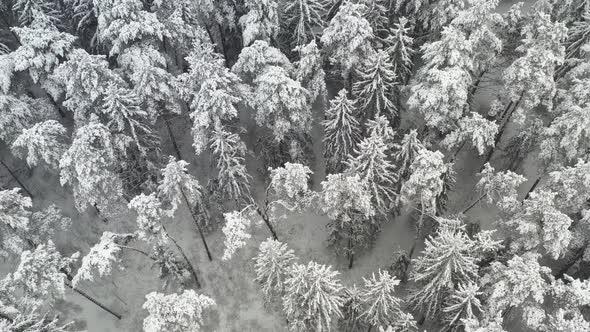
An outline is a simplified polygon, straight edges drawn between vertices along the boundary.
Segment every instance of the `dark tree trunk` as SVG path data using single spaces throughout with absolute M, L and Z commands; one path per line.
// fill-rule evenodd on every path
M 213 260 L 206 240 L 201 226 L 199 220 L 199 219 L 196 215 L 185 194 L 183 190 L 181 188 L 181 193 L 186 204 L 196 225 L 201 239 L 206 251 L 209 260 L 211 261 Z
M 503 116 L 500 118 L 502 119 L 506 116 L 506 118 L 502 123 L 501 127 L 496 135 L 493 146 L 487 154 L 485 160 L 483 164 L 487 163 L 490 160 L 504 133 L 508 123 L 510 122 L 511 117 L 514 112 L 518 107 L 519 104 L 522 99 L 522 93 L 521 96 L 518 101 L 514 104 L 512 108 L 508 111 L 508 108 L 504 113 L 503 111 Z M 482 164 L 482 168 L 483 170 L 483 166 Z
M 526 194 L 523 200 L 524 200 L 528 199 L 531 193 L 532 192 L 533 192 L 539 183 L 541 179 L 541 176 L 539 176 L 535 181 L 531 187 Z
M 278 240 L 278 237 L 272 225 L 266 212 L 264 211 L 257 205 L 256 211 L 261 217 L 270 231 L 272 235 L 274 240 Z
M 34 198 L 33 194 L 30 192 L 24 184 L 25 183 L 21 182 L 14 172 L 12 171 L 4 161 L 0 160 L 0 162 L 12 177 L 26 193 L 32 199 Z
M 100 209 L 98 207 L 96 203 L 92 205 L 96 212 L 98 217 L 102 219 L 101 220 L 105 223 L 107 223 L 109 222 L 108 218 L 107 218 L 102 214 Z
M 193 266 L 188 257 L 182 248 L 174 238 L 170 234 L 166 229 L 164 225 L 164 224 L 161 223 L 162 228 L 178 250 L 186 262 L 191 273 L 192 274 L 196 284 L 196 285 L 199 290 L 202 286 L 199 280 L 196 270 Z
M 462 144 L 459 147 L 454 153 L 450 161 L 451 163 L 454 162 L 457 156 L 462 150 L 466 144 L 467 142 L 467 140 L 464 140 Z
M 354 260 L 353 243 L 352 238 L 354 234 L 353 228 L 351 225 L 350 232 L 348 242 L 348 247 L 347 249 L 349 257 L 349 264 L 348 266 L 349 270 L 352 269 Z
M 174 150 L 177 157 L 177 159 L 182 160 L 181 154 L 175 138 L 171 128 L 170 126 L 169 117 L 165 115 L 163 118 L 168 132 L 171 139 Z
M 102 309 L 115 317 L 120 320 L 122 317 L 121 315 L 115 312 L 99 302 L 95 299 L 91 297 L 91 296 L 80 290 L 72 286 L 69 282 L 65 282 L 66 286 L 73 290 L 75 292 L 84 297 Z
M 486 196 L 485 194 L 483 195 L 482 195 L 476 200 L 461 212 L 461 214 L 465 214 L 466 213 L 470 210 Z

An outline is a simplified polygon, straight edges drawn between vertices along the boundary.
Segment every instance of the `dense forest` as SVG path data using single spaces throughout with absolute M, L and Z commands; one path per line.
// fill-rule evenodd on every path
M 498 332 L 509 331 L 590 332 L 590 0 L 311 0 L 0 0 L 0 332 L 133 331 L 158 332 L 238 331 L 389 332 L 431 331 Z

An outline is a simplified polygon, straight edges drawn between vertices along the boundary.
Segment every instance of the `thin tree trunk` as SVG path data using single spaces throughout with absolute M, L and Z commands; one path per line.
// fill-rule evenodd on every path
M 523 200 L 524 200 L 528 199 L 530 195 L 534 190 L 536 188 L 539 183 L 541 179 L 541 176 L 539 176 L 535 181 L 531 187 L 526 194 Z
M 174 150 L 178 159 L 181 160 L 182 160 L 181 154 L 175 138 L 171 129 L 168 116 L 164 116 L 164 121 L 168 132 L 171 139 Z
M 222 28 L 221 24 L 218 24 L 218 28 L 220 35 L 221 41 L 220 46 L 224 56 L 226 68 L 230 68 L 229 56 L 227 52 L 225 41 L 225 35 L 223 31 L 223 26 Z
M 351 225 L 350 232 L 350 236 L 348 240 L 348 248 L 349 260 L 349 264 L 348 266 L 349 270 L 352 269 L 354 260 L 354 255 L 352 241 L 353 232 L 353 228 Z
M 503 135 L 512 115 L 516 109 L 517 109 L 519 104 L 522 99 L 522 93 L 521 96 L 517 102 L 516 102 L 512 108 L 507 114 L 502 114 L 507 117 L 506 118 L 503 122 L 495 138 L 493 147 L 490 150 L 486 156 L 486 158 L 483 164 L 488 163 L 491 158 Z M 482 168 L 483 170 L 483 166 L 482 164 Z
M 155 261 L 156 259 L 150 255 L 146 252 L 140 249 L 133 247 L 122 245 L 116 245 L 121 248 L 126 249 L 137 252 L 142 254 L 150 259 Z
M 261 217 L 270 231 L 272 235 L 274 240 L 278 240 L 278 237 L 269 219 L 267 214 L 264 212 L 262 210 L 257 204 L 256 207 L 256 211 Z
M 19 185 L 23 191 L 25 191 L 30 197 L 32 199 L 34 198 L 33 194 L 29 191 L 25 185 L 20 181 L 16 175 L 8 166 L 4 161 L 0 160 L 0 162 L 12 177 Z
M 108 218 L 107 218 L 102 214 L 100 209 L 98 207 L 96 203 L 92 205 L 96 212 L 98 217 L 101 218 L 104 223 L 108 223 L 109 222 Z
M 454 161 L 459 153 L 460 153 L 466 144 L 467 142 L 467 140 L 464 140 L 462 144 L 460 146 L 454 153 L 450 161 L 451 163 L 454 162 Z
M 483 194 L 476 200 L 461 212 L 461 214 L 465 214 L 466 213 L 470 210 L 486 196 L 487 195 Z
M 121 315 L 115 312 L 99 302 L 95 299 L 91 297 L 91 296 L 80 290 L 72 286 L 69 282 L 65 282 L 66 286 L 73 290 L 75 292 L 79 294 L 87 299 L 105 311 L 116 317 L 119 321 L 122 317 Z
M 165 224 L 160 223 L 162 227 L 162 228 L 168 237 L 173 243 L 181 254 L 182 256 L 185 260 L 191 273 L 194 277 L 197 288 L 199 289 L 202 287 L 197 274 L 196 270 L 193 266 L 188 257 L 182 248 L 174 238 L 170 234 L 166 229 L 164 225 Z
M 371 332 L 372 329 L 372 325 L 369 325 L 368 330 L 367 328 L 367 332 Z
M 418 242 L 420 235 L 420 231 L 421 231 L 424 214 L 424 208 L 425 207 L 421 206 L 420 217 L 416 226 L 416 233 L 414 239 L 414 241 L 410 250 L 409 255 L 410 261 L 412 257 Z
M 181 193 L 186 204 L 197 227 L 200 236 L 206 251 L 209 260 L 211 261 L 213 260 L 207 243 L 201 226 L 198 218 L 195 214 L 192 207 L 189 202 L 183 190 L 181 188 Z

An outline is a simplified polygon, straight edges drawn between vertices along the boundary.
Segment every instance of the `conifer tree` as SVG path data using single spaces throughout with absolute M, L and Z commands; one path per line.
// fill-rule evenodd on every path
M 10 253 L 15 253 L 20 254 L 27 245 L 24 239 L 24 235 L 28 233 L 30 225 L 30 219 L 32 203 L 31 198 L 23 196 L 19 193 L 19 187 L 13 189 L 0 191 L 0 228 L 2 231 L 0 234 L 0 256 L 6 257 Z
M 286 4 L 282 10 L 282 14 L 284 17 L 284 29 L 291 34 L 290 39 L 290 43 L 292 47 L 302 46 L 311 42 L 314 42 L 316 38 L 317 30 L 323 28 L 324 24 L 323 17 L 326 5 L 325 0 L 296 0 Z
M 295 49 L 299 54 L 299 61 L 294 63 L 297 81 L 301 82 L 302 86 L 309 91 L 309 104 L 312 105 L 317 101 L 321 102 L 323 106 L 327 98 L 326 75 L 323 68 L 323 57 L 314 39 L 308 44 L 299 46 Z
M 327 159 L 327 166 L 328 172 L 333 173 L 338 172 L 342 170 L 344 161 L 351 155 L 359 142 L 361 138 L 360 131 L 360 125 L 357 119 L 356 113 L 357 113 L 354 101 L 348 99 L 346 90 L 342 89 L 334 99 L 330 101 L 330 108 L 326 110 L 326 118 L 323 122 L 325 133 L 324 142 L 325 146 L 325 150 L 324 154 Z
M 237 134 L 228 132 L 222 128 L 218 128 L 212 133 L 211 146 L 218 172 L 217 175 L 215 188 L 220 191 L 219 197 L 228 201 L 235 202 L 238 207 L 242 203 L 251 202 L 250 182 L 252 178 L 248 172 L 245 164 L 246 146 Z
M 26 160 L 27 164 L 31 167 L 35 166 L 42 162 L 53 169 L 57 169 L 62 155 L 66 149 L 65 139 L 66 135 L 66 128 L 61 124 L 54 120 L 48 120 L 46 121 L 37 123 L 30 128 L 24 129 L 18 137 L 14 141 L 11 146 L 12 151 L 21 158 Z
M 407 83 L 412 73 L 413 67 L 413 62 L 412 58 L 415 52 L 413 48 L 414 40 L 410 35 L 411 31 L 408 25 L 409 21 L 404 17 L 400 17 L 398 22 L 394 24 L 390 34 L 386 40 L 386 46 L 387 44 L 386 52 L 388 53 L 394 68 L 396 76 L 402 85 Z
M 43 83 L 47 78 L 59 64 L 62 59 L 74 48 L 75 36 L 60 31 L 50 22 L 46 16 L 38 15 L 29 26 L 16 28 L 12 29 L 17 36 L 20 46 L 11 55 L 14 60 L 14 71 L 27 71 L 34 83 Z
M 63 18 L 59 4 L 50 0 L 15 0 L 12 5 L 12 9 L 16 15 L 20 26 L 27 26 L 37 18 L 40 16 L 44 16 L 51 21 L 55 23 L 60 22 Z
M 402 300 L 395 295 L 395 289 L 399 284 L 399 280 L 392 276 L 386 271 L 379 270 L 377 278 L 373 272 L 371 278 L 363 278 L 364 286 L 360 291 L 360 304 L 363 308 L 362 313 L 359 318 L 370 326 L 398 326 L 400 323 L 399 319 L 405 317 L 406 314 L 401 310 Z
M 413 129 L 405 135 L 399 145 L 399 148 L 395 151 L 394 156 L 395 160 L 398 162 L 399 168 L 399 173 L 404 180 L 407 178 L 410 167 L 416 158 L 425 147 L 419 139 L 417 130 Z
M 117 145 L 107 127 L 99 123 L 97 118 L 93 116 L 88 124 L 78 128 L 74 134 L 72 144 L 62 156 L 60 163 L 60 181 L 62 185 L 70 185 L 73 190 L 77 210 L 84 212 L 90 204 L 102 213 L 108 212 L 122 195 L 122 184 L 116 172 L 118 164 L 118 157 Z
M 332 322 L 334 318 L 343 316 L 341 310 L 344 300 L 342 295 L 343 287 L 337 277 L 339 273 L 336 271 L 332 271 L 331 267 L 319 264 L 312 261 L 306 265 L 296 264 L 290 269 L 290 276 L 284 281 L 285 285 L 285 292 L 283 298 L 283 309 L 287 317 L 289 324 L 289 329 L 293 331 L 329 331 L 333 323 Z
M 372 198 L 367 188 L 367 184 L 362 181 L 358 174 L 353 175 L 337 174 L 330 174 L 325 181 L 321 182 L 322 188 L 320 199 L 322 211 L 327 214 L 331 220 L 328 226 L 330 244 L 335 247 L 337 253 L 342 253 L 349 258 L 349 268 L 352 268 L 354 255 L 360 248 L 369 246 L 377 227 L 372 217 L 376 214 L 372 205 Z
M 350 155 L 347 164 L 347 171 L 360 176 L 362 181 L 366 182 L 373 198 L 374 207 L 378 212 L 383 214 L 387 211 L 393 208 L 397 195 L 394 190 L 395 185 L 398 180 L 394 165 L 391 160 L 391 155 L 389 151 L 392 147 L 393 131 L 389 126 L 386 118 L 382 116 L 368 122 L 369 136 L 362 140 L 354 151 L 355 155 Z
M 281 296 L 285 289 L 285 280 L 290 274 L 291 267 L 297 260 L 293 250 L 288 248 L 287 245 L 276 240 L 269 238 L 260 244 L 258 255 L 254 258 L 255 264 L 256 281 L 262 285 L 263 294 L 268 297 Z
M 414 308 L 420 308 L 425 315 L 431 318 L 438 314 L 442 308 L 444 299 L 461 283 L 475 282 L 478 271 L 477 260 L 478 242 L 469 238 L 462 227 L 457 225 L 461 221 L 447 221 L 443 220 L 436 234 L 425 241 L 425 248 L 422 255 L 417 258 L 411 278 L 416 284 L 415 288 L 410 296 L 409 301 Z
M 204 204 L 203 197 L 203 190 L 197 179 L 188 173 L 186 168 L 189 164 L 182 160 L 176 161 L 171 155 L 168 163 L 162 170 L 162 178 L 158 187 L 158 196 L 171 208 L 166 212 L 171 216 L 173 216 L 180 203 L 184 202 L 192 217 L 196 225 L 209 260 L 213 260 L 204 235 L 203 227 L 208 221 L 208 212 Z
M 352 84 L 351 77 L 352 70 L 358 66 L 365 58 L 374 52 L 371 43 L 374 37 L 374 33 L 369 22 L 362 16 L 366 9 L 366 5 L 347 2 L 342 3 L 335 15 L 324 30 L 321 38 L 321 42 L 328 52 L 330 61 L 333 65 L 338 65 L 343 78 L 347 80 L 349 84 Z
M 245 0 L 244 4 L 248 11 L 245 15 L 241 17 L 239 21 L 242 28 L 243 45 L 247 46 L 251 45 L 256 40 L 264 40 L 268 42 L 274 42 L 279 32 L 280 28 L 279 15 L 278 9 L 279 3 L 275 0 Z
M 455 153 L 455 157 L 462 146 L 468 142 L 477 149 L 479 155 L 483 155 L 488 147 L 495 145 L 495 138 L 498 132 L 499 127 L 497 123 L 487 120 L 477 113 L 471 113 L 471 117 L 464 117 L 459 120 L 457 128 L 447 136 L 445 138 L 441 143 L 450 149 L 454 147 L 460 147 Z
M 276 142 L 282 141 L 289 132 L 306 133 L 309 129 L 311 118 L 311 111 L 308 103 L 309 93 L 300 83 L 291 78 L 289 74 L 285 69 L 275 66 L 269 66 L 258 76 L 254 80 L 255 87 L 249 102 L 251 107 L 256 110 L 255 120 L 259 126 L 268 128 L 272 131 L 273 137 Z
M 386 52 L 382 51 L 378 52 L 370 56 L 364 61 L 356 73 L 357 79 L 353 86 L 353 93 L 359 101 L 360 107 L 363 111 L 363 120 L 372 119 L 379 116 L 384 115 L 391 119 L 397 118 L 398 114 L 397 106 L 395 106 L 394 99 L 398 79 L 396 75 L 395 70 L 390 58 Z
M 487 162 L 479 174 L 480 178 L 476 185 L 481 195 L 474 203 L 463 211 L 464 214 L 482 199 L 485 198 L 488 204 L 494 204 L 500 208 L 503 212 L 510 213 L 519 209 L 520 203 L 518 200 L 518 194 L 517 190 L 520 185 L 526 182 L 526 178 L 523 176 L 510 171 L 500 172 L 495 172 L 493 167 Z
M 76 253 L 70 257 L 64 257 L 57 251 L 53 242 L 49 241 L 45 244 L 38 245 L 33 251 L 24 251 L 21 255 L 20 263 L 15 272 L 8 275 L 4 282 L 8 282 L 8 288 L 13 292 L 22 292 L 23 295 L 28 297 L 34 306 L 53 305 L 56 301 L 65 297 L 66 280 L 72 264 L 76 261 L 79 254 Z
M 480 299 L 477 297 L 481 297 L 482 293 L 479 289 L 478 285 L 474 283 L 469 283 L 467 284 L 459 284 L 456 290 L 452 293 L 442 309 L 444 317 L 445 324 L 448 330 L 453 331 L 461 330 L 465 320 L 471 320 L 476 318 L 478 313 L 482 311 L 482 305 Z
M 209 314 L 215 308 L 216 304 L 214 300 L 207 296 L 201 294 L 197 294 L 194 290 L 185 290 L 180 294 L 174 293 L 167 295 L 161 293 L 153 292 L 146 295 L 146 300 L 142 307 L 148 311 L 148 315 L 143 322 L 143 330 L 147 332 L 160 332 L 169 331 L 173 332 L 190 331 L 198 332 L 203 331 Z

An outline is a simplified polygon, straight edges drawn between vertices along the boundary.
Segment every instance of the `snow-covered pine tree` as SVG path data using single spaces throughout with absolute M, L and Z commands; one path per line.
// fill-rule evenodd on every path
M 360 129 L 360 125 L 357 119 L 355 102 L 347 98 L 347 91 L 343 88 L 330 102 L 330 108 L 326 110 L 326 118 L 322 123 L 325 131 L 324 142 L 325 150 L 324 154 L 327 160 L 327 171 L 330 173 L 336 173 L 342 171 L 344 166 L 344 161 L 351 155 L 361 139 Z
M 7 282 L 9 290 L 14 294 L 17 292 L 28 298 L 32 306 L 50 306 L 54 304 L 56 300 L 63 299 L 65 295 L 66 282 L 71 269 L 71 265 L 77 260 L 79 253 L 76 253 L 70 257 L 64 257 L 57 251 L 53 242 L 49 241 L 45 244 L 38 245 L 33 251 L 24 251 L 21 255 L 20 262 L 17 268 L 13 273 L 9 274 L 3 282 Z
M 246 240 L 250 239 L 251 236 L 247 229 L 251 224 L 251 219 L 244 217 L 239 211 L 235 211 L 228 213 L 224 213 L 225 224 L 221 231 L 225 234 L 224 245 L 224 253 L 221 260 L 229 260 L 236 251 L 246 245 Z
M 285 288 L 285 279 L 290 276 L 290 269 L 296 262 L 297 258 L 293 250 L 288 248 L 287 245 L 276 240 L 269 238 L 259 245 L 259 251 L 256 257 L 254 258 L 255 264 L 256 281 L 261 284 L 263 293 L 270 299 L 276 296 L 282 296 Z
M 290 75 L 284 68 L 275 66 L 269 66 L 258 76 L 254 80 L 255 87 L 249 102 L 251 107 L 256 110 L 255 120 L 258 125 L 262 127 L 266 127 L 272 131 L 273 137 L 276 142 L 283 141 L 289 132 L 293 132 L 303 134 L 309 130 L 311 118 L 311 109 L 308 103 L 309 93 L 300 83 L 290 77 Z
M 314 331 L 321 332 L 330 331 L 334 318 L 343 316 L 341 310 L 344 302 L 343 291 L 343 287 L 337 277 L 339 272 L 331 270 L 331 266 L 322 265 L 312 261 L 306 265 L 300 264 L 295 264 L 289 271 L 289 275 L 284 282 L 285 286 L 283 301 L 283 310 L 286 315 L 290 331 Z
M 67 332 L 72 331 L 73 325 L 76 323 L 72 322 L 62 324 L 58 316 L 51 316 L 49 313 L 41 314 L 32 309 L 25 309 L 24 312 L 19 312 L 14 315 L 0 315 L 0 330 L 5 331 L 45 332 Z
M 373 198 L 373 203 L 375 208 L 379 213 L 384 214 L 393 208 L 397 198 L 397 194 L 394 190 L 396 184 L 398 180 L 394 165 L 391 159 L 391 155 L 392 141 L 394 133 L 390 126 L 388 121 L 383 115 L 372 120 L 369 120 L 367 124 L 369 132 L 369 136 L 363 139 L 354 150 L 354 155 L 350 155 L 347 161 L 347 171 L 360 176 L 361 180 L 366 182 Z
M 504 117 L 504 123 L 508 123 L 513 113 L 517 112 L 519 124 L 524 124 L 527 117 L 525 113 L 540 105 L 552 110 L 553 102 L 556 91 L 556 83 L 554 79 L 557 67 L 563 63 L 565 58 L 565 48 L 562 43 L 566 37 L 567 29 L 563 23 L 552 21 L 550 15 L 541 11 L 536 11 L 531 18 L 523 28 L 522 33 L 523 37 L 521 45 L 516 50 L 523 54 L 511 64 L 503 73 L 504 86 L 512 102 L 507 106 L 513 106 Z M 496 141 L 499 141 L 503 134 L 506 126 L 502 125 L 496 137 Z M 493 154 L 493 148 L 489 153 L 488 158 Z
M 325 13 L 326 5 L 326 0 L 296 0 L 284 4 L 282 11 L 282 15 L 283 25 L 285 32 L 290 34 L 290 44 L 293 48 L 305 45 L 316 40 L 317 31 L 324 27 L 324 22 L 323 17 Z
M 187 172 L 188 163 L 182 160 L 176 161 L 174 157 L 170 156 L 168 163 L 162 170 L 162 176 L 157 189 L 158 195 L 163 202 L 169 206 L 168 215 L 173 216 L 179 205 L 184 202 L 192 217 L 196 225 L 209 260 L 213 260 L 204 235 L 203 226 L 209 222 L 208 217 L 208 212 L 204 202 L 203 189 L 196 178 Z
M 555 206 L 568 215 L 573 215 L 581 213 L 587 206 L 587 201 L 590 197 L 590 179 L 587 174 L 590 170 L 590 161 L 585 161 L 579 160 L 576 165 L 569 167 L 563 167 L 550 173 L 547 183 L 543 188 L 547 188 L 556 193 L 555 200 Z
M 202 153 L 210 142 L 214 131 L 218 130 L 220 126 L 234 121 L 238 116 L 237 104 L 243 101 L 245 97 L 240 78 L 234 73 L 225 67 L 223 58 L 218 54 L 214 52 L 213 45 L 204 40 L 199 40 L 194 43 L 191 51 L 186 59 L 189 66 L 188 72 L 178 76 L 176 84 L 182 98 L 189 104 L 190 116 L 193 121 L 193 126 L 191 131 L 193 135 L 193 146 L 197 154 Z
M 43 83 L 47 78 L 59 64 L 62 59 L 73 49 L 76 37 L 67 33 L 59 31 L 49 20 L 47 16 L 43 16 L 36 12 L 38 14 L 29 26 L 12 28 L 17 37 L 20 45 L 11 55 L 14 60 L 14 71 L 27 71 L 34 83 Z
M 20 254 L 28 245 L 25 240 L 25 236 L 29 230 L 32 201 L 30 197 L 22 196 L 19 192 L 20 188 L 14 188 L 11 190 L 4 190 L 0 191 L 0 231 L 0 256 L 5 257 L 12 253 Z
M 481 200 L 485 197 L 487 204 L 494 204 L 499 207 L 502 211 L 509 214 L 517 211 L 520 207 L 520 203 L 518 199 L 518 194 L 517 190 L 519 186 L 526 182 L 526 177 L 511 171 L 495 172 L 494 168 L 488 163 L 484 164 L 482 171 L 478 175 L 481 179 L 477 182 L 476 187 L 481 195 L 478 199 L 474 201 L 471 205 L 462 211 L 462 213 L 466 213 Z
M 213 131 L 210 144 L 218 172 L 215 181 L 215 191 L 221 200 L 235 202 L 237 208 L 243 203 L 248 203 L 252 201 L 250 189 L 250 185 L 251 177 L 246 168 L 245 162 L 246 148 L 244 143 L 237 134 L 228 132 L 222 128 L 218 128 Z
M 398 110 L 394 101 L 398 79 L 395 72 L 395 68 L 388 54 L 384 51 L 380 50 L 366 58 L 355 72 L 356 81 L 353 86 L 353 93 L 359 102 L 359 107 L 363 110 L 362 117 L 362 122 L 384 115 L 390 119 L 395 119 L 398 115 Z
M 280 29 L 279 5 L 277 0 L 245 0 L 244 4 L 248 11 L 244 16 L 240 17 L 239 22 L 242 27 L 242 36 L 244 46 L 249 46 L 256 40 L 264 40 L 270 43 L 276 44 L 276 38 Z
M 573 221 L 568 215 L 560 211 L 556 206 L 555 199 L 556 193 L 542 188 L 531 193 L 529 198 L 525 199 L 522 204 L 522 208 L 514 215 L 500 221 L 500 226 L 508 231 L 511 236 L 511 249 L 517 252 L 538 250 L 549 255 L 554 259 L 561 257 L 567 252 L 570 243 L 572 239 L 572 233 L 570 229 Z
M 91 248 L 88 254 L 83 257 L 80 267 L 72 279 L 72 284 L 74 287 L 78 287 L 81 281 L 89 281 L 91 282 L 95 280 L 95 276 L 100 277 L 106 276 L 112 273 L 113 266 L 119 269 L 123 269 L 120 263 L 121 259 L 120 255 L 121 247 L 114 241 L 123 236 L 110 232 L 104 232 L 101 237 L 98 243 Z
M 110 56 L 121 54 L 130 44 L 140 41 L 161 41 L 165 33 L 165 27 L 158 19 L 156 14 L 144 10 L 143 3 L 139 0 L 126 0 L 122 1 L 106 0 L 97 0 L 93 2 L 97 12 L 98 28 L 98 41 L 109 49 Z
M 50 115 L 46 106 L 47 105 L 40 100 L 24 96 L 17 97 L 13 95 L 0 93 L 0 110 L 2 113 L 2 117 L 0 117 L 0 139 L 7 144 L 11 144 L 22 131 L 33 126 L 37 122 Z
M 397 23 L 394 24 L 390 31 L 391 31 L 385 42 L 387 46 L 386 51 L 389 55 L 398 80 L 402 85 L 406 84 L 412 74 L 413 66 L 413 62 L 412 58 L 415 53 L 414 47 L 414 40 L 410 35 L 411 33 L 408 19 L 404 17 L 400 17 Z
M 409 175 L 408 172 L 415 159 L 425 147 L 424 146 L 418 137 L 418 131 L 413 129 L 406 133 L 400 143 L 398 149 L 394 152 L 394 157 L 398 164 L 400 177 L 401 179 L 406 180 Z
M 321 209 L 331 220 L 327 227 L 329 231 L 329 242 L 335 249 L 338 254 L 343 254 L 349 258 L 349 268 L 352 268 L 354 256 L 355 252 L 364 247 L 368 247 L 375 234 L 378 227 L 372 217 L 376 214 L 372 205 L 372 198 L 366 183 L 361 180 L 358 174 L 353 175 L 339 174 L 329 174 L 326 180 L 321 183 L 322 189 L 320 196 L 320 202 Z
M 463 117 L 458 121 L 457 126 L 450 134 L 445 137 L 441 144 L 447 147 L 449 150 L 458 147 L 454 154 L 455 157 L 466 143 L 469 143 L 476 148 L 479 155 L 483 155 L 490 146 L 494 146 L 496 136 L 498 133 L 499 127 L 496 122 L 487 120 L 478 113 L 472 112 L 470 117 Z
M 313 105 L 316 101 L 325 104 L 327 98 L 326 75 L 323 68 L 323 57 L 314 39 L 308 44 L 299 46 L 295 49 L 299 54 L 299 60 L 294 63 L 295 69 L 295 77 L 309 93 L 309 104 Z
M 188 331 L 197 332 L 204 331 L 210 313 L 216 306 L 215 301 L 206 295 L 198 294 L 194 290 L 185 290 L 180 294 L 174 293 L 167 295 L 161 293 L 153 292 L 146 295 L 146 300 L 143 305 L 142 308 L 148 311 L 148 315 L 143 322 L 143 330 L 146 332 L 181 332 Z
M 143 240 L 152 246 L 151 252 L 147 254 L 141 250 L 126 246 L 120 246 L 121 248 L 133 250 L 141 253 L 153 260 L 160 267 L 160 278 L 165 279 L 166 284 L 170 278 L 179 281 L 183 286 L 186 281 L 188 273 L 192 274 L 197 288 L 202 288 L 198 277 L 197 272 L 185 252 L 176 239 L 169 234 L 162 219 L 165 214 L 161 202 L 154 192 L 148 195 L 142 193 L 133 198 L 127 206 L 137 213 L 137 223 L 138 229 L 134 234 L 138 239 Z M 182 261 L 179 257 L 172 247 L 170 241 L 182 257 Z
M 352 70 L 358 66 L 368 56 L 374 52 L 371 43 L 374 37 L 374 34 L 370 24 L 362 15 L 366 10 L 366 6 L 362 4 L 358 4 L 351 1 L 346 1 L 339 7 L 338 11 L 324 30 L 321 38 L 321 42 L 326 49 L 332 65 L 338 66 L 343 78 L 347 80 L 348 84 L 352 84 L 351 76 Z
M 431 318 L 439 314 L 446 298 L 450 295 L 459 284 L 464 283 L 475 282 L 478 274 L 477 257 L 478 242 L 467 235 L 459 220 L 442 220 L 435 235 L 425 240 L 425 248 L 420 256 L 416 258 L 415 266 L 410 276 L 411 280 L 416 284 L 409 298 L 410 304 L 421 311 L 426 317 Z
M 542 308 L 549 286 L 545 279 L 551 279 L 551 269 L 538 263 L 540 255 L 529 252 L 520 256 L 516 255 L 504 264 L 500 262 L 493 262 L 481 279 L 486 304 L 483 316 L 491 321 L 497 315 L 502 315 L 509 310 L 517 309 L 518 314 L 524 316 L 524 323 L 534 329 L 538 328 L 539 320 L 543 319 L 544 313 Z
M 30 128 L 24 129 L 18 137 L 12 142 L 11 149 L 18 157 L 25 160 L 30 167 L 34 167 L 42 162 L 52 169 L 57 169 L 62 155 L 66 149 L 66 129 L 60 122 L 53 120 L 36 123 Z
M 68 60 L 60 64 L 54 71 L 50 78 L 51 82 L 56 84 L 49 91 L 55 99 L 64 97 L 63 105 L 74 114 L 75 121 L 80 124 L 86 123 L 90 119 L 90 114 L 99 106 L 102 99 L 107 93 L 108 86 L 113 83 L 119 86 L 125 86 L 123 79 L 109 68 L 109 64 L 104 55 L 92 55 L 81 49 L 76 49 L 68 54 Z
M 278 49 L 270 45 L 267 41 L 257 40 L 251 45 L 242 49 L 238 59 L 232 68 L 232 71 L 240 76 L 244 82 L 251 83 L 257 76 L 261 75 L 266 68 L 270 66 L 276 66 L 284 68 L 288 72 L 292 72 L 292 66 L 287 56 Z
M 71 18 L 73 27 L 81 42 L 85 44 L 88 48 L 92 48 L 96 47 L 97 37 L 98 32 L 96 28 L 97 24 L 96 10 L 95 9 L 93 0 L 65 0 L 64 3 L 70 18 Z
M 81 212 L 85 211 L 89 205 L 95 207 L 102 213 L 108 213 L 123 194 L 122 183 L 117 174 L 119 148 L 107 127 L 99 123 L 94 114 L 89 123 L 79 128 L 75 131 L 72 143 L 68 150 L 63 154 L 59 164 L 60 170 L 60 181 L 62 185 L 70 185 L 73 190 L 76 207 Z
M 587 139 L 590 135 L 588 128 L 588 103 L 590 96 L 587 92 L 590 86 L 589 80 L 590 74 L 590 69 L 587 64 L 589 54 L 585 47 L 581 52 L 579 62 L 565 74 L 556 95 L 557 104 L 551 113 L 553 117 L 550 123 L 540 136 L 540 156 L 545 162 L 550 170 L 562 165 L 567 166 L 577 161 L 578 158 L 583 158 L 589 148 Z
M 427 126 L 443 133 L 447 133 L 454 128 L 454 124 L 463 116 L 468 100 L 468 92 L 472 82 L 471 71 L 473 66 L 472 61 L 472 44 L 462 31 L 452 26 L 444 27 L 440 40 L 425 44 L 422 48 L 424 65 L 417 73 L 416 81 L 411 85 L 409 98 L 407 102 L 410 108 L 420 112 L 424 117 Z
M 421 223 L 424 213 L 428 213 L 433 215 L 437 213 L 437 201 L 443 192 L 444 186 L 443 176 L 448 172 L 449 165 L 444 163 L 444 155 L 439 151 L 432 151 L 425 149 L 420 149 L 410 167 L 410 175 L 407 181 L 403 183 L 401 190 L 400 197 L 401 201 L 405 204 L 413 204 L 418 207 L 422 211 L 420 219 L 417 226 L 419 231 L 422 227 Z
M 445 302 L 442 310 L 446 329 L 450 331 L 461 331 L 465 324 L 464 321 L 475 319 L 482 309 L 482 303 L 480 299 L 483 294 L 479 289 L 478 285 L 474 283 L 458 284 L 458 286 Z
M 29 25 L 37 18 L 44 16 L 53 23 L 60 23 L 63 19 L 62 9 L 59 2 L 57 2 L 50 0 L 17 0 L 12 2 L 12 10 L 17 18 L 20 26 L 25 26 Z
M 68 228 L 71 224 L 71 218 L 67 217 L 55 204 L 52 204 L 41 210 L 33 212 L 31 216 L 28 230 L 26 236 L 26 241 L 35 246 L 36 246 L 52 238 L 57 233 Z
M 383 326 L 400 326 L 399 319 L 407 315 L 402 310 L 402 300 L 395 295 L 395 289 L 399 284 L 399 280 L 392 276 L 386 271 L 379 270 L 376 277 L 374 272 L 370 278 L 363 278 L 364 285 L 360 290 L 360 303 L 362 310 L 359 319 L 370 327 Z

